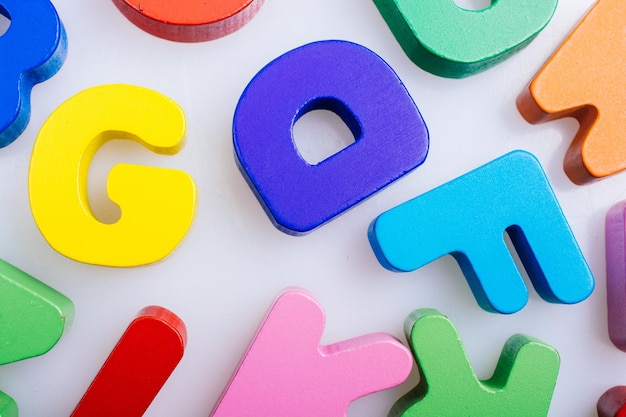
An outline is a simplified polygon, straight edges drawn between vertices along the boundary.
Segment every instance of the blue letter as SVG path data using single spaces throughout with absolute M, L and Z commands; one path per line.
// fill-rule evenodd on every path
M 508 232 L 534 286 L 541 297 L 550 302 L 570 304 L 580 302 L 590 295 L 594 287 L 594 280 L 540 164 L 532 154 L 516 150 L 469 173 L 380 215 L 370 226 L 369 238 L 377 258 L 387 269 L 399 271 L 412 271 L 446 254 L 452 254 L 460 265 L 478 302 L 483 309 L 503 313 L 515 313 L 527 303 L 528 293 L 504 240 L 504 232 Z

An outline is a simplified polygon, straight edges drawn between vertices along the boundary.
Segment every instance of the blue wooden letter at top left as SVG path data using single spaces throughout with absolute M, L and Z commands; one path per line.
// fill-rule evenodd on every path
M 489 312 L 513 313 L 523 308 L 527 302 L 528 291 L 507 246 L 504 236 L 507 232 L 538 294 L 548 302 L 571 304 L 585 300 L 594 289 L 594 279 L 540 164 L 534 156 L 524 151 L 514 151 L 382 214 L 371 224 L 369 232 L 370 242 L 380 263 L 388 269 L 398 271 L 412 271 L 446 254 L 451 254 L 458 262 L 480 306 Z
M 429 141 L 428 130 L 413 100 L 399 78 L 387 63 L 367 48 L 350 42 L 332 40 L 311 43 L 286 53 L 268 64 L 253 78 L 243 93 L 236 108 L 233 125 L 233 137 L 236 160 L 241 172 L 274 225 L 283 232 L 294 235 L 305 234 L 327 222 L 422 164 L 428 153 Z M 330 110 L 339 116 L 351 131 L 357 141 L 316 165 L 308 164 L 299 153 L 293 139 L 292 129 L 297 120 L 307 112 L 321 109 Z
M 0 14 L 10 20 L 10 25 L 6 33 L 0 37 L 0 119 L 0 147 L 4 147 L 12 143 L 25 129 L 30 119 L 30 94 L 33 86 L 50 78 L 60 69 L 66 57 L 67 41 L 65 30 L 53 5 L 49 0 L 0 0 Z

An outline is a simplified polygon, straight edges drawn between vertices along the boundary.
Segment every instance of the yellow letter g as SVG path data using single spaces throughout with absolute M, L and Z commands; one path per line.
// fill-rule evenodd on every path
M 152 151 L 161 154 L 176 154 L 182 146 L 185 129 L 185 117 L 181 108 L 167 97 L 148 89 L 127 85 L 106 85 L 88 89 L 67 100 L 45 122 L 36 140 L 32 154 L 29 175 L 29 193 L 31 209 L 36 223 L 47 242 L 60 253 L 77 261 L 97 265 L 123 267 L 143 265 L 158 261 L 167 256 L 180 242 L 190 227 L 194 216 L 196 201 L 196 186 L 189 174 L 178 170 L 125 164 L 114 166 L 107 180 L 107 191 L 111 200 L 121 207 L 121 219 L 113 224 L 103 224 L 95 218 L 89 206 L 87 195 L 87 176 L 90 163 L 94 155 L 103 144 L 112 139 L 127 139 L 136 141 Z

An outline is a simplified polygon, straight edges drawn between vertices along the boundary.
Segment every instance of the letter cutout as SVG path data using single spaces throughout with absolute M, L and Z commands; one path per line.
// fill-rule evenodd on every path
M 380 333 L 368 335 L 327 346 L 319 346 L 325 323 L 323 310 L 311 295 L 301 290 L 292 290 L 282 294 L 275 302 L 222 396 L 211 415 L 215 417 L 252 417 L 260 416 L 287 417 L 309 415 L 332 417 L 345 417 L 350 403 L 357 398 L 398 385 L 408 377 L 412 367 L 412 359 L 409 350 L 390 335 Z
M 626 201 L 614 205 L 607 214 L 605 225 L 606 255 L 607 281 L 607 299 L 609 336 L 614 345 L 621 350 L 626 352 L 626 273 L 625 269 L 626 263 Z
M 594 287 L 594 279 L 540 164 L 534 156 L 524 151 L 514 151 L 473 171 L 382 214 L 371 224 L 369 232 L 370 242 L 379 261 L 385 268 L 395 271 L 412 271 L 446 254 L 452 254 L 459 264 L 480 306 L 489 312 L 513 313 L 523 308 L 528 298 L 528 292 L 505 242 L 504 233 L 508 233 L 536 290 L 542 298 L 549 302 L 569 304 L 580 302 L 590 295 Z
M 415 104 L 399 78 L 383 60 L 371 51 L 359 45 L 342 41 L 323 41 L 306 45 L 291 51 L 273 61 L 260 71 L 249 84 L 240 99 L 235 112 L 233 130 L 234 148 L 239 169 L 273 223 L 279 230 L 292 235 L 305 234 L 327 222 L 422 164 L 427 156 L 429 144 L 428 130 Z M 357 139 L 354 143 L 316 165 L 309 165 L 300 155 L 293 141 L 292 128 L 298 118 L 310 111 L 318 109 L 332 110 L 345 122 Z
M 0 417 L 18 417 L 18 409 L 17 405 L 13 399 L 7 395 L 0 391 Z
M 181 319 L 169 310 L 156 306 L 143 308 L 124 333 L 70 417 L 141 417 L 147 409 L 178 364 L 183 356 L 187 338 L 185 326 Z
M 254 17 L 263 4 L 265 0 L 187 0 L 183 2 L 176 0 L 113 0 L 113 2 L 126 18 L 144 31 L 161 38 L 181 42 L 200 42 L 212 40 L 222 37 L 234 32 L 242 27 Z
M 152 151 L 161 154 L 176 154 L 182 146 L 185 129 L 184 113 L 176 103 L 161 94 L 144 88 L 126 85 L 107 85 L 88 89 L 67 100 L 46 121 L 39 134 L 32 153 L 29 175 L 29 194 L 32 213 L 39 229 L 50 245 L 61 254 L 78 261 L 92 264 L 123 267 L 148 264 L 164 258 L 179 244 L 191 225 L 195 213 L 196 191 L 194 180 L 186 173 L 178 170 L 122 164 L 115 166 L 109 175 L 107 188 L 110 198 L 121 207 L 121 219 L 113 225 L 100 223 L 92 214 L 87 199 L 87 174 L 92 157 L 104 143 L 112 139 L 125 139 L 137 141 Z
M 4 261 L 0 260 L 0 331 L 2 335 L 0 342 L 0 365 L 11 363 L 45 354 L 55 345 L 72 323 L 74 315 L 74 305 L 70 299 L 24 272 Z M 0 391 L 0 417 L 18 417 L 18 407 L 14 400 L 9 396 Z
M 569 178 L 576 184 L 582 184 L 611 175 L 626 169 L 626 143 L 622 137 L 625 125 L 623 116 L 626 109 L 623 98 L 626 91 L 624 84 L 623 57 L 626 53 L 622 35 L 626 29 L 626 3 L 619 0 L 599 0 L 592 8 L 516 100 L 518 108 L 524 118 L 531 123 L 540 123 L 566 117 L 575 117 L 581 125 L 565 156 L 564 169 Z
M 492 67 L 508 58 L 529 44 L 548 23 L 554 14 L 558 0 L 493 0 L 491 6 L 483 10 L 467 10 L 457 6 L 453 0 L 373 0 L 382 16 L 405 52 L 414 63 L 423 69 L 438 76 L 453 78 L 461 78 L 473 75 Z
M 597 409 L 598 417 L 626 417 L 626 386 L 617 386 L 609 389 L 601 396 L 597 404 Z
M 474 417 L 497 416 L 520 417 L 547 417 L 560 366 L 559 354 L 554 348 L 534 338 L 519 334 L 512 336 L 506 342 L 493 375 L 489 380 L 479 381 L 472 368 L 459 336 L 449 319 L 434 309 L 417 309 L 405 320 L 405 333 L 413 352 L 420 374 L 420 381 L 416 388 L 397 401 L 390 412 L 388 417 L 417 417 L 427 416 L 450 417 Z
M 2 337 L 0 353 L 0 365 L 6 364 L 45 354 L 56 344 L 73 321 L 74 313 L 74 306 L 71 300 L 38 280 L 6 262 L 0 260 L 0 327 L 2 331 Z
M 52 3 L 48 0 L 0 0 L 0 14 L 12 21 L 7 32 L 0 36 L 0 54 L 2 61 L 0 68 L 0 147 L 4 147 L 12 143 L 25 129 L 30 119 L 30 97 L 33 86 L 50 78 L 58 72 L 65 60 L 67 49 L 67 39 L 63 25 Z

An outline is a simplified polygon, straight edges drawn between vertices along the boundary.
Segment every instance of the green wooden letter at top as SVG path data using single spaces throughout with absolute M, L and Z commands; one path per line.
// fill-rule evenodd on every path
M 468 10 L 457 6 L 454 0 L 373 0 L 377 7 L 403 49 L 412 61 L 424 70 L 443 77 L 454 78 L 468 77 L 492 67 L 517 52 L 529 43 L 550 21 L 556 9 L 557 0 L 492 0 L 491 6 L 482 10 Z
M 0 365 L 6 364 L 41 355 L 47 352 L 55 345 L 72 322 L 74 314 L 74 307 L 72 301 L 55 290 L 15 267 L 0 259 Z M 2 413 L 0 417 L 6 417 Z
M 414 354 L 420 374 L 420 380 L 418 386 L 396 402 L 389 414 L 390 417 L 422 417 L 426 416 L 449 417 L 491 417 L 496 416 L 519 417 L 543 417 L 547 416 L 558 374 L 560 359 L 555 349 L 533 338 L 519 334 L 513 336 L 506 342 L 493 375 L 489 380 L 479 382 L 472 368 L 458 334 L 449 319 L 434 309 L 420 309 L 413 312 L 405 321 L 405 332 Z

